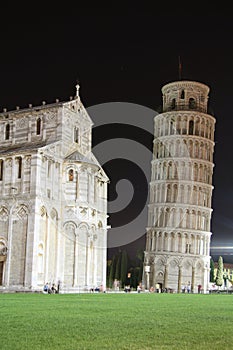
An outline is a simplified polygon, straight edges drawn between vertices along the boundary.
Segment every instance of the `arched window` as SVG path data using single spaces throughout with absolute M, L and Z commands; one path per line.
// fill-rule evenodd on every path
M 186 243 L 186 248 L 185 253 L 190 253 L 191 249 L 191 244 L 190 243 Z
M 170 125 L 170 135 L 173 135 L 175 130 L 174 124 L 173 120 L 171 120 Z
M 18 157 L 18 179 L 20 179 L 22 174 L 22 158 L 20 157 Z
M 183 99 L 185 98 L 185 93 L 183 89 L 181 92 L 181 94 L 180 98 Z
M 191 120 L 189 122 L 189 134 L 192 135 L 193 135 L 194 126 L 194 122 L 195 121 Z
M 0 160 L 0 181 L 4 180 L 3 179 L 3 164 L 4 166 L 3 160 Z
M 166 200 L 166 202 L 171 202 L 171 187 L 169 184 L 167 187 Z
M 74 128 L 74 141 L 75 143 L 79 143 L 79 130 L 76 126 L 76 128 Z
M 9 140 L 10 136 L 10 124 L 7 124 L 5 128 L 5 140 Z
M 41 118 L 38 118 L 36 122 L 36 135 L 40 135 L 41 133 Z
M 176 202 L 177 201 L 178 195 L 178 188 L 176 183 L 173 187 L 173 192 L 172 190 L 173 194 L 173 200 L 171 201 Z
M 68 173 L 68 180 L 72 182 L 74 179 L 74 173 L 73 169 L 70 169 Z
M 176 105 L 176 102 L 175 97 L 173 100 L 172 98 L 171 109 L 175 109 Z
M 190 98 L 189 101 L 189 108 L 191 109 L 195 109 L 196 107 L 196 102 L 194 98 Z

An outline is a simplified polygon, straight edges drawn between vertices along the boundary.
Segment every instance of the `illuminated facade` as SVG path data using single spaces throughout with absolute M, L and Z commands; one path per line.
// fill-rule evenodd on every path
M 148 209 L 148 221 L 144 268 L 144 281 L 146 288 L 159 284 L 161 290 L 165 289 L 180 292 L 184 287 L 190 288 L 193 293 L 197 292 L 199 284 L 204 293 L 208 290 L 209 278 L 211 227 L 211 218 L 212 210 L 211 206 L 213 186 L 212 187 L 215 119 L 212 115 L 208 114 L 208 101 L 209 87 L 198 82 L 180 80 L 166 85 L 162 87 L 163 101 L 163 112 L 154 117 L 154 138 L 152 167 L 150 187 L 150 199 Z
M 91 150 L 92 122 L 80 99 L 79 92 L 79 86 L 77 86 L 76 96 L 68 101 L 34 107 L 30 106 L 26 109 L 7 112 L 0 113 L 0 267 L 0 291 L 40 291 L 45 283 L 61 283 L 61 291 L 66 292 L 75 292 L 101 285 L 105 286 L 106 280 L 107 220 L 107 188 L 108 178 L 101 167 Z

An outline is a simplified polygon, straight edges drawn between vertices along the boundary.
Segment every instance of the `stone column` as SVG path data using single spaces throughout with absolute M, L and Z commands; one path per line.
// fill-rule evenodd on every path
M 97 286 L 97 277 L 98 273 L 97 266 L 97 257 L 99 246 L 98 248 L 97 236 L 95 233 L 93 236 L 93 251 L 92 268 L 93 273 L 92 277 L 92 281 L 93 285 Z M 102 279 L 101 282 L 102 284 Z
M 150 289 L 149 278 L 149 272 L 146 272 L 146 289 L 149 290 Z
M 151 266 L 147 265 L 145 267 L 146 280 L 146 284 L 145 289 L 149 290 L 150 289 L 149 276 L 150 271 L 150 267 Z
M 23 283 L 24 287 L 29 287 L 29 289 L 32 282 L 32 271 L 30 265 L 30 260 L 32 260 L 32 256 L 30 251 L 31 245 L 30 238 L 31 240 L 30 229 L 30 223 L 28 215 L 28 212 L 23 219 L 22 217 L 22 224 L 25 223 L 26 235 L 25 248 L 24 255 L 25 253 L 24 268 L 24 274 Z
M 203 292 L 204 294 L 209 292 L 209 267 L 207 263 L 206 263 L 204 267 L 203 280 L 204 278 L 203 285 Z
M 22 161 L 21 166 L 21 193 L 24 193 L 25 191 L 25 171 L 26 165 L 25 167 L 26 157 L 24 156 L 21 157 L 21 163 Z
M 160 246 L 162 252 L 164 249 L 164 232 L 162 232 L 161 237 L 161 248 Z
M 10 192 L 11 194 L 13 190 L 13 195 L 16 194 L 17 196 L 18 192 L 18 188 L 15 187 L 15 172 L 16 168 L 15 167 L 16 163 L 15 161 L 15 157 L 10 158 L 11 160 L 12 161 L 7 164 L 9 164 L 9 168 L 11 168 L 11 186 L 12 186 L 10 190 Z M 16 193 L 15 191 L 16 189 Z
M 7 256 L 5 268 L 5 282 L 6 286 L 9 286 L 10 281 L 10 277 L 11 261 L 11 249 L 8 249 L 7 254 Z M 11 207 L 11 210 L 8 221 L 8 248 L 12 246 L 12 235 L 13 217 L 13 212 Z
M 194 252 L 193 250 L 194 254 L 197 254 L 197 237 L 195 233 L 194 240 Z
M 183 267 L 179 266 L 178 275 L 178 286 L 177 293 L 180 293 L 181 289 L 182 274 L 182 268 Z
M 78 272 L 78 239 L 77 235 L 75 235 L 74 250 L 74 268 L 73 285 L 74 287 L 77 286 Z
M 27 138 L 28 142 L 31 142 L 31 131 L 32 133 L 31 126 L 32 122 L 29 118 L 28 127 L 28 140 Z
M 186 250 L 185 243 L 185 236 L 183 232 L 181 234 L 181 251 L 183 254 Z
M 79 174 L 77 170 L 76 173 L 76 202 L 79 198 Z M 93 190 L 96 191 L 96 189 Z
M 191 292 L 194 293 L 195 289 L 195 268 L 193 265 L 192 269 L 192 273 L 191 284 Z
M 50 276 L 49 275 L 49 262 L 50 244 L 50 231 L 49 218 L 47 212 L 46 214 L 46 237 L 45 248 L 46 246 L 45 255 L 45 280 L 49 282 L 49 280 L 48 280 Z
M 12 144 L 15 144 L 15 140 L 16 126 L 16 121 L 17 120 L 13 119 L 12 124 Z
M 156 282 L 156 267 L 155 263 L 153 263 L 153 267 L 152 271 L 151 280 L 152 286 L 155 286 Z
M 154 251 L 155 249 L 155 233 L 153 229 L 152 234 L 152 246 L 151 250 Z
M 167 290 L 168 286 L 168 267 L 169 266 L 165 265 L 164 278 L 164 288 L 166 288 Z
M 149 248 L 149 232 L 147 232 L 146 243 L 146 250 L 149 250 L 150 246 Z
M 56 233 L 57 237 L 56 239 L 57 243 L 56 250 L 56 264 L 55 271 L 56 281 L 60 280 L 60 267 L 61 251 L 60 253 L 61 245 L 61 220 L 59 216 L 56 221 Z

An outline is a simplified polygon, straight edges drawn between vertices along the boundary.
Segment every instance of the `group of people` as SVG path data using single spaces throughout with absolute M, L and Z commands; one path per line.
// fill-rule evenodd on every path
M 185 292 L 190 293 L 191 291 L 191 285 L 189 282 L 187 286 L 183 285 L 182 288 L 182 293 L 187 293 Z M 197 289 L 198 289 L 198 293 L 201 293 L 202 291 L 202 285 L 200 284 L 198 284 Z
M 124 292 L 127 293 L 131 292 L 131 288 L 130 285 L 126 285 L 124 289 Z
M 189 283 L 186 285 L 182 285 L 182 293 L 186 293 L 184 292 L 190 293 L 191 291 L 191 284 Z
M 46 294 L 58 294 L 60 289 L 60 282 L 58 282 L 57 287 L 55 283 L 49 284 L 48 282 L 44 285 L 43 289 L 43 293 Z
M 90 288 L 90 292 L 105 292 L 105 290 L 103 286 L 104 285 L 99 285 L 101 286 L 97 286 L 94 288 L 95 287 Z

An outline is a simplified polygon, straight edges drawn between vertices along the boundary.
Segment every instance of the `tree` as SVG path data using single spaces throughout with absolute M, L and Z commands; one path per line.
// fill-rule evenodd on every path
M 109 279 L 109 287 L 112 287 L 112 284 L 115 277 L 116 263 L 116 257 L 117 256 L 113 255 L 111 264 L 110 268 Z
M 214 262 L 212 258 L 210 260 L 210 282 L 215 282 L 214 277 Z
M 218 287 L 222 286 L 223 282 L 223 260 L 221 256 L 219 256 L 217 270 L 215 282 Z
M 122 288 L 126 283 L 127 285 L 127 276 L 128 262 L 128 258 L 126 250 L 124 250 L 122 251 L 121 262 L 121 282 Z
M 109 280 L 110 272 L 111 268 L 112 260 L 108 259 L 110 260 L 107 260 L 107 266 L 106 281 L 107 287 L 110 287 Z
M 121 275 L 120 271 L 121 273 L 121 250 L 117 256 L 116 267 L 115 275 L 115 279 L 120 280 Z
M 141 281 L 140 271 L 140 267 L 138 266 L 136 267 L 134 267 L 132 272 L 131 279 L 131 286 L 136 289 L 139 284 Z
M 141 282 L 142 280 L 143 269 L 144 255 L 144 251 L 142 249 L 138 249 L 140 250 L 137 250 L 136 256 L 139 261 L 139 268 L 138 281 Z

